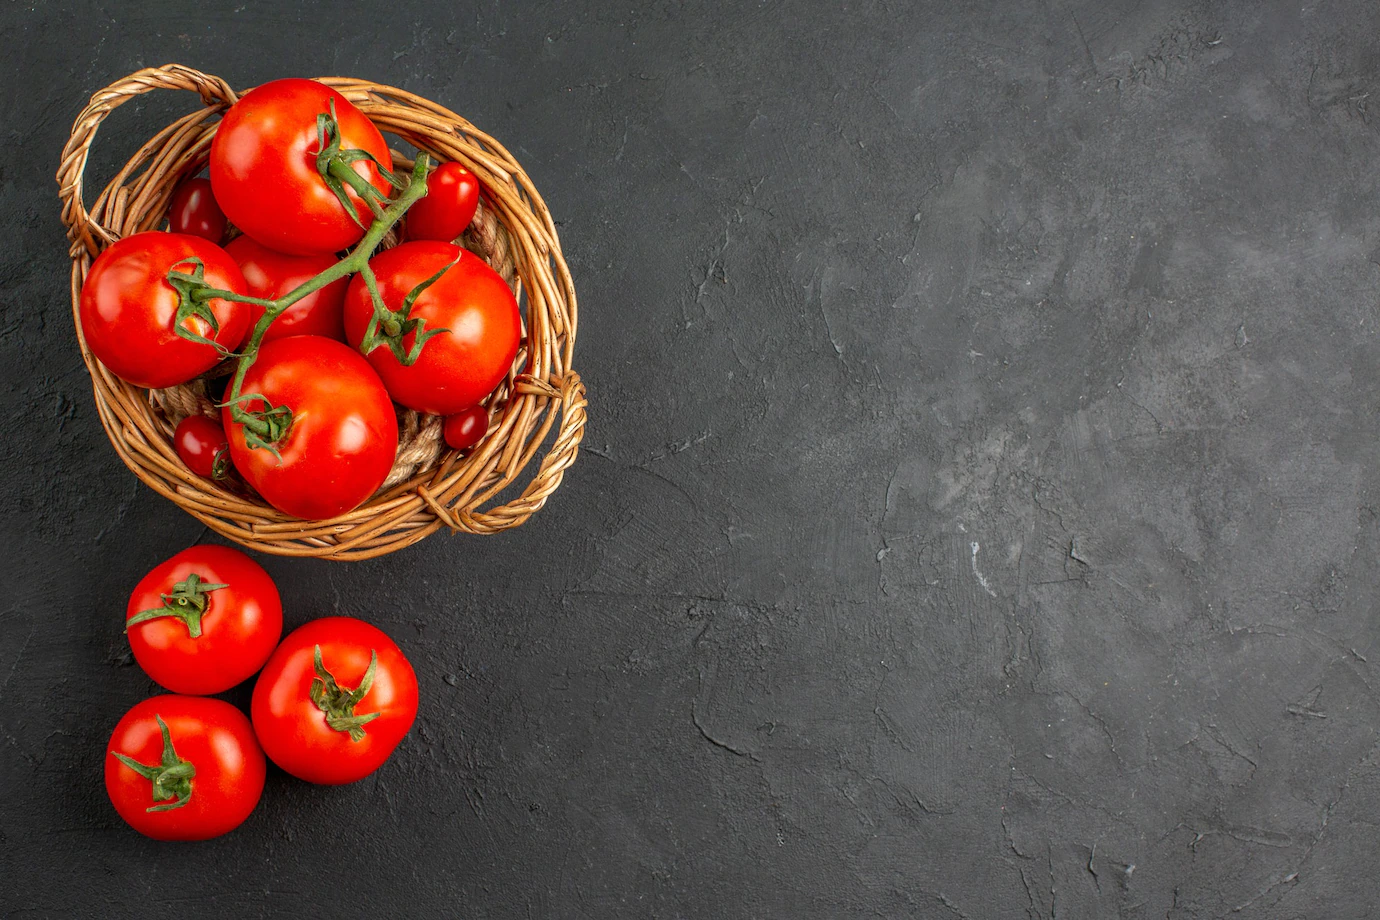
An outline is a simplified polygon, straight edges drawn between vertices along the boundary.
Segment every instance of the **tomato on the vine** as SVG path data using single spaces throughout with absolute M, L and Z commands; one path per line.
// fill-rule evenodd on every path
M 290 254 L 334 253 L 358 243 L 373 217 L 370 208 L 347 183 L 342 189 L 355 213 L 351 215 L 318 170 L 318 116 L 333 111 L 339 127 L 340 149 L 365 151 L 387 170 L 392 170 L 391 154 L 377 127 L 339 92 L 313 80 L 292 78 L 270 81 L 247 93 L 226 112 L 213 139 L 210 156 L 210 178 L 218 202 L 232 223 L 266 246 Z M 374 162 L 361 158 L 338 168 L 352 170 L 385 196 L 391 187 Z
M 183 419 L 176 427 L 173 440 L 179 458 L 196 474 L 204 478 L 217 480 L 224 479 L 228 474 L 231 466 L 228 440 L 221 424 L 217 421 L 201 415 L 191 415 Z
M 448 446 L 457 451 L 467 450 L 477 444 L 487 432 L 490 419 L 488 409 L 481 405 L 477 405 L 446 418 L 443 425 L 443 436 Z
M 425 320 L 424 331 L 445 330 L 425 341 L 414 365 L 404 365 L 386 343 L 374 348 L 366 355 L 394 400 L 416 411 L 446 416 L 477 405 L 510 372 L 522 333 L 520 309 L 508 284 L 479 257 L 452 244 L 438 241 L 411 241 L 384 251 L 369 261 L 384 303 L 389 310 L 398 310 L 413 290 L 445 268 L 444 273 L 414 300 L 408 318 Z M 345 324 L 348 342 L 361 349 L 374 313 L 373 302 L 362 275 L 352 281 L 345 300 Z M 414 346 L 416 330 L 401 336 L 405 354 Z
M 233 406 L 227 405 L 221 410 L 235 468 L 270 504 L 289 515 L 310 520 L 328 519 L 352 510 L 377 491 L 393 466 L 398 446 L 397 416 L 384 386 L 367 361 L 345 344 L 318 336 L 295 336 L 265 343 L 245 376 L 241 393 L 250 398 L 243 402 L 245 410 L 261 410 L 286 405 L 293 418 L 284 438 L 271 449 L 248 446 L 243 425 L 233 420 Z
M 105 785 L 111 801 L 119 815 L 137 831 L 157 840 L 204 840 L 223 834 L 242 824 L 260 800 L 266 773 L 265 759 L 250 722 L 238 709 L 222 701 L 205 697 L 165 695 L 144 700 L 130 709 L 117 725 L 108 744 L 105 762 Z
M 212 694 L 222 692 L 248 679 L 261 668 L 275 648 L 282 631 L 282 610 L 279 592 L 268 572 L 242 552 L 224 546 L 198 545 L 184 550 L 152 569 L 136 586 L 127 605 L 125 629 L 136 661 L 155 682 L 179 694 Z
M 212 368 L 223 356 L 211 340 L 228 352 L 239 346 L 249 326 L 249 310 L 243 303 L 214 299 L 201 306 L 217 321 L 218 331 L 203 316 L 190 313 L 179 323 L 183 330 L 208 341 L 195 341 L 177 333 L 180 293 L 167 278 L 171 269 L 190 276 L 204 270 L 204 282 L 214 289 L 243 293 L 245 281 L 239 267 L 219 246 L 197 236 L 149 230 L 116 241 L 97 257 L 88 273 L 80 295 L 80 319 L 84 341 L 98 360 L 117 376 L 139 387 L 160 388 L 181 384 Z
M 254 729 L 268 757 L 290 774 L 313 783 L 342 784 L 362 779 L 383 764 L 408 731 L 417 715 L 418 693 L 415 673 L 403 653 L 384 632 L 362 621 L 347 617 L 329 617 L 312 621 L 288 635 L 272 656 L 255 685 L 251 708 Z
M 468 228 L 474 217 L 479 203 L 480 184 L 474 174 L 461 164 L 453 161 L 440 164 L 428 177 L 426 194 L 409 209 L 406 216 L 406 238 L 413 240 L 433 240 L 451 242 Z
M 218 244 L 224 235 L 227 224 L 225 215 L 213 196 L 211 185 L 208 179 L 198 177 L 185 180 L 175 190 L 171 200 L 168 215 L 170 231 L 197 236 Z
M 336 258 L 329 254 L 293 256 L 270 249 L 248 235 L 242 235 L 226 245 L 225 249 L 241 268 L 249 295 L 275 301 L 334 265 Z M 264 342 L 296 335 L 321 335 L 344 342 L 342 307 L 349 278 L 342 278 L 298 300 L 273 321 L 263 336 Z M 264 307 L 250 304 L 251 328 L 263 317 Z

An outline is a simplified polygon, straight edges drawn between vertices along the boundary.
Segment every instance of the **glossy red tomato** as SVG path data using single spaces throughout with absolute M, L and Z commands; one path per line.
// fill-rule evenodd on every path
M 273 506 L 300 519 L 319 520 L 343 514 L 358 506 L 381 486 L 396 458 L 398 439 L 397 415 L 377 374 L 358 353 L 342 343 L 317 336 L 298 336 L 265 343 L 246 375 L 241 392 L 265 396 L 273 406 L 288 406 L 294 417 L 285 438 L 276 445 L 280 458 L 265 448 L 249 449 L 241 425 L 233 421 L 229 405 L 222 410 L 222 420 L 229 436 L 234 467 Z M 245 408 L 264 408 L 262 402 L 250 401 Z
M 391 171 L 392 161 L 385 141 L 373 123 L 340 93 L 316 81 L 292 78 L 271 81 L 249 92 L 227 111 L 219 125 L 210 150 L 210 178 L 217 200 L 232 223 L 268 247 L 290 254 L 330 253 L 348 248 L 361 239 L 372 218 L 370 210 L 347 185 L 345 189 L 361 223 L 353 219 L 317 170 L 316 160 L 319 150 L 317 114 L 329 112 L 332 101 L 340 129 L 342 149 L 364 149 Z M 360 159 L 350 168 L 386 195 L 391 188 L 373 163 Z
M 443 427 L 443 436 L 448 446 L 459 451 L 467 450 L 477 444 L 487 432 L 490 419 L 489 412 L 484 406 L 477 405 L 446 418 Z
M 107 746 L 104 783 L 118 814 L 137 831 L 160 840 L 201 840 L 219 836 L 239 826 L 257 806 L 265 783 L 266 762 L 249 720 L 237 709 L 222 701 L 204 697 L 163 695 L 137 703 L 118 723 Z
M 382 252 L 370 261 L 385 305 L 397 310 L 409 292 L 458 257 L 458 261 L 416 299 L 409 317 L 426 319 L 426 330 L 448 329 L 426 341 L 415 364 L 405 367 L 385 344 L 365 356 L 379 374 L 393 399 L 410 409 L 438 415 L 452 415 L 479 403 L 510 372 L 522 332 L 519 308 L 511 290 L 501 277 L 477 256 L 448 242 L 412 241 Z M 345 323 L 348 342 L 360 347 L 374 309 L 362 277 L 355 277 L 346 294 Z M 404 336 L 404 347 L 411 349 L 415 333 Z
M 140 387 L 159 388 L 182 384 L 213 367 L 222 358 L 214 346 L 185 339 L 173 330 L 181 296 L 165 277 L 174 268 L 191 275 L 194 265 L 186 260 L 196 258 L 204 264 L 204 281 L 213 288 L 243 293 L 245 281 L 237 265 L 220 247 L 199 237 L 156 231 L 133 234 L 112 244 L 97 257 L 87 275 L 80 297 L 80 320 L 85 343 L 98 360 L 119 377 Z M 248 328 L 249 312 L 243 303 L 212 299 L 208 304 L 220 327 L 217 333 L 200 317 L 189 317 L 182 325 L 230 350 L 239 346 Z
M 223 479 L 229 473 L 230 463 L 229 445 L 223 427 L 218 421 L 199 415 L 185 417 L 174 431 L 174 445 L 179 457 L 195 474 L 208 479 Z
M 406 217 L 407 239 L 420 240 L 452 241 L 466 230 L 474 218 L 479 200 L 480 185 L 473 173 L 458 162 L 446 162 L 437 167 L 428 177 L 426 194 L 409 208 Z
M 395 643 L 380 630 L 360 620 L 346 617 L 331 617 L 314 620 L 285 637 L 255 684 L 251 709 L 254 728 L 269 758 L 289 773 L 312 783 L 341 784 L 362 779 L 383 764 L 411 727 L 417 713 L 418 691 L 414 671 Z
M 334 265 L 337 260 L 330 254 L 294 256 L 272 250 L 248 236 L 242 234 L 224 247 L 241 268 L 250 295 L 265 299 L 276 300 Z M 264 342 L 296 335 L 318 335 L 344 341 L 343 302 L 349 278 L 342 278 L 297 301 L 273 321 L 263 337 Z M 251 329 L 263 315 L 264 308 L 250 304 Z
M 126 630 L 135 659 L 152 679 L 172 692 L 198 695 L 220 693 L 248 679 L 264 665 L 282 633 L 282 610 L 278 590 L 266 571 L 241 551 L 222 546 L 200 545 L 187 548 L 154 568 L 138 583 L 127 605 Z
M 227 224 L 225 215 L 214 198 L 209 180 L 197 177 L 186 180 L 177 187 L 172 197 L 168 215 L 170 231 L 198 236 L 218 245 L 224 235 Z

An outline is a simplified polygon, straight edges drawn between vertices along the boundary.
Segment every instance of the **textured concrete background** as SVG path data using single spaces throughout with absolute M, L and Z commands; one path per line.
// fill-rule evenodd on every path
M 1380 196 L 1371 91 L 1380 85 L 1380 6 L 1369 0 L 1193 3 L 1186 0 L 451 4 L 403 1 L 384 20 L 346 6 L 228 3 L 5 6 L 0 191 L 0 382 L 5 394 L 3 555 L 8 588 L 0 617 L 0 914 L 18 917 L 486 917 L 1365 918 L 1378 892 L 1380 628 L 1377 623 Z M 397 638 L 416 664 L 424 696 L 416 728 L 377 777 L 345 789 L 312 788 L 273 771 L 261 807 L 237 833 L 202 846 L 155 845 L 120 824 L 100 784 L 103 744 L 120 713 L 154 689 L 129 659 L 119 620 L 130 587 L 149 566 L 206 535 L 196 522 L 137 483 L 107 445 L 74 344 L 53 172 L 71 121 L 89 94 L 133 69 L 175 60 L 246 86 L 282 75 L 349 74 L 402 86 L 451 106 L 511 145 L 558 217 L 583 307 L 576 364 L 591 386 L 589 446 L 546 511 L 501 538 L 435 538 L 367 565 L 264 559 L 283 589 L 289 626 L 336 611 L 366 617 Z M 100 135 L 99 179 L 190 97 L 121 109 Z

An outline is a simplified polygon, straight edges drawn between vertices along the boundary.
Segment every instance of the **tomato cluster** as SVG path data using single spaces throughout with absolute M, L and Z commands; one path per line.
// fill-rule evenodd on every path
M 415 672 L 399 647 L 383 631 L 352 617 L 329 617 L 310 622 L 282 638 L 282 607 L 277 587 L 266 571 L 239 550 L 209 545 L 191 547 L 154 568 L 136 587 L 127 606 L 125 628 L 136 661 L 153 680 L 173 693 L 140 701 L 119 721 L 108 743 L 105 770 L 106 789 L 119 815 L 139 832 L 160 840 L 195 840 L 215 837 L 239 826 L 254 809 L 264 788 L 267 758 L 294 776 L 318 784 L 344 784 L 363 778 L 382 766 L 410 729 L 419 707 Z M 257 673 L 249 718 L 227 702 L 204 697 L 240 684 Z
M 224 114 L 210 148 L 209 179 L 189 178 L 171 196 L 168 231 L 147 231 L 116 241 L 95 259 L 80 294 L 80 324 L 86 347 L 111 373 L 136 386 L 161 389 L 234 370 L 220 404 L 220 423 L 199 416 L 179 424 L 174 446 L 191 473 L 211 479 L 239 478 L 279 511 L 316 521 L 348 513 L 378 491 L 393 466 L 398 446 L 397 407 L 448 417 L 446 440 L 455 450 L 471 450 L 489 430 L 487 398 L 512 370 L 524 330 L 514 291 L 484 260 L 454 243 L 473 222 L 481 197 L 480 181 L 460 163 L 446 162 L 432 169 L 422 153 L 409 176 L 395 175 L 393 157 L 378 127 L 341 93 L 314 80 L 281 79 L 249 91 Z M 379 245 L 395 224 L 406 241 L 386 250 Z

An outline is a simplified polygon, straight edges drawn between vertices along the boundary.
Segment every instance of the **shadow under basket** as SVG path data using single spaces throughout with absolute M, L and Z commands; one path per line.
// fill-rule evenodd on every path
M 571 365 L 577 325 L 576 296 L 550 214 L 524 171 L 504 147 L 448 109 L 399 89 L 347 78 L 321 78 L 365 113 L 382 131 L 392 133 L 440 161 L 458 161 L 479 176 L 485 193 L 475 221 L 458 242 L 481 257 L 506 279 L 523 307 L 523 340 L 511 371 L 485 403 L 491 416 L 485 439 L 464 454 L 448 449 L 441 436 L 441 418 L 399 409 L 400 444 L 396 464 L 381 490 L 354 511 L 328 520 L 307 522 L 275 510 L 240 482 L 217 483 L 197 476 L 180 461 L 171 440 L 179 420 L 195 412 L 219 418 L 202 380 L 163 390 L 144 390 L 118 379 L 89 352 L 77 315 L 81 286 L 96 254 L 121 237 L 162 226 L 175 186 L 205 167 L 219 118 L 239 97 L 223 80 L 177 64 L 140 70 L 97 93 L 75 121 L 57 176 L 72 256 L 71 294 L 81 352 L 92 380 L 98 414 L 116 451 L 138 478 L 220 534 L 247 547 L 271 554 L 357 560 L 375 557 L 406 547 L 445 526 L 453 532 L 490 534 L 520 525 L 544 505 L 577 455 L 586 419 L 585 389 Z M 92 141 L 102 120 L 121 103 L 156 88 L 197 92 L 205 106 L 173 122 L 142 145 L 87 210 L 83 200 L 83 178 Z

